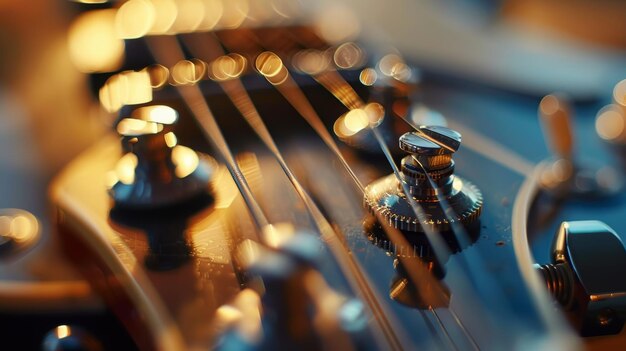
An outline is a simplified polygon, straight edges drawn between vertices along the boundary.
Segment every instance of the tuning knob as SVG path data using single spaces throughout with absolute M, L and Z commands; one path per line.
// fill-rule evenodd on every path
M 574 221 L 562 223 L 553 241 L 552 264 L 536 265 L 537 270 L 545 281 L 548 290 L 570 315 L 572 320 L 583 336 L 605 335 L 618 333 L 623 328 L 626 309 L 626 279 L 623 272 L 626 267 L 626 249 L 618 235 L 605 223 L 598 221 Z
M 322 244 L 319 239 L 309 233 L 297 230 L 287 224 L 267 226 L 263 231 L 264 241 L 268 246 L 264 246 L 248 240 L 240 244 L 236 259 L 249 277 L 248 286 L 260 295 L 261 308 L 260 333 L 253 338 L 246 337 L 236 325 L 228 329 L 223 333 L 218 349 L 229 350 L 236 348 L 242 350 L 297 349 L 302 350 L 316 350 L 334 347 L 341 349 L 354 349 L 359 343 L 359 335 L 367 326 L 367 319 L 362 302 L 343 296 L 330 287 L 322 275 L 315 267 L 322 257 Z M 250 323 L 250 320 L 242 320 L 241 323 Z
M 450 231 L 452 221 L 469 227 L 478 220 L 482 207 L 482 194 L 476 186 L 454 174 L 454 162 L 451 155 L 460 147 L 461 135 L 457 132 L 445 127 L 436 126 L 420 127 L 419 132 L 406 133 L 399 140 L 400 148 L 410 154 L 403 158 L 401 163 L 402 179 L 408 186 L 409 194 L 405 194 L 395 174 L 391 174 L 372 183 L 365 188 L 364 204 L 371 212 L 380 214 L 388 223 L 398 229 L 410 232 L 423 232 L 425 226 L 434 231 Z M 427 216 L 426 221 L 420 222 L 406 196 L 411 197 L 422 206 Z M 439 201 L 441 196 L 446 199 L 447 204 L 452 208 L 454 216 L 450 218 Z M 431 186 L 431 179 L 436 187 Z
M 616 171 L 609 167 L 605 166 L 595 168 L 588 164 L 582 163 L 574 158 L 574 139 L 570 120 L 572 111 L 569 103 L 566 98 L 556 95 L 547 95 L 540 103 L 538 113 L 546 141 L 552 153 L 553 157 L 541 176 L 541 184 L 546 191 L 560 197 L 569 195 L 591 197 L 609 196 L 618 193 L 621 188 L 621 184 Z
M 124 118 L 118 123 L 117 130 L 122 138 L 122 149 L 127 152 L 118 162 L 115 168 L 109 175 L 109 193 L 114 200 L 116 206 L 127 208 L 155 208 L 177 204 L 207 193 L 209 181 L 216 166 L 215 161 L 208 156 L 200 154 L 189 148 L 179 145 L 175 134 L 171 132 L 169 125 L 175 121 L 160 120 L 161 124 L 149 119 Z

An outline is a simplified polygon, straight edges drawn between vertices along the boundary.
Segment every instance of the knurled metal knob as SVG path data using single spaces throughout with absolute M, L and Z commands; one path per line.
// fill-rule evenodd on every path
M 198 153 L 187 147 L 178 144 L 176 136 L 171 130 L 170 125 L 176 121 L 156 118 L 124 118 L 117 124 L 117 131 L 121 135 L 122 149 L 126 152 L 116 165 L 114 170 L 110 172 L 108 181 L 109 193 L 118 207 L 140 209 L 164 207 L 177 204 L 209 193 L 209 182 L 217 165 L 211 157 Z
M 410 154 L 401 161 L 402 178 L 409 190 L 409 194 L 405 194 L 402 186 L 394 173 L 373 182 L 365 188 L 364 204 L 371 213 L 381 215 L 389 224 L 400 230 L 411 232 L 424 232 L 424 226 L 434 231 L 449 231 L 453 222 L 457 222 L 465 226 L 470 226 L 478 220 L 482 209 L 482 194 L 476 186 L 454 174 L 454 163 L 452 156 L 461 145 L 461 134 L 448 128 L 439 126 L 423 126 L 416 132 L 407 133 L 400 137 L 399 144 L 401 149 Z M 419 220 L 406 196 L 411 196 L 423 209 L 427 218 L 423 221 Z M 440 202 L 441 197 L 445 198 L 448 205 L 452 208 L 454 215 L 450 218 Z M 435 186 L 431 185 L 431 179 Z

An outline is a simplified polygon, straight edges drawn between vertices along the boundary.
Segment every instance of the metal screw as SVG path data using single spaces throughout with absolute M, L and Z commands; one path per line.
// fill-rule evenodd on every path
M 445 127 L 439 126 L 427 126 L 419 128 L 419 132 L 414 132 L 406 133 L 399 138 L 399 145 L 402 150 L 406 152 L 411 153 L 415 160 L 422 164 L 427 170 L 444 168 L 450 166 L 452 158 L 452 154 L 457 151 L 461 143 L 461 137 L 460 133 Z

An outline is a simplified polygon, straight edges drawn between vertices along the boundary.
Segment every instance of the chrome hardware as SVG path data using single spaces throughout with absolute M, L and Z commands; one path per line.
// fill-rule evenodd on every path
M 256 309 L 262 309 L 261 320 L 256 322 L 263 324 L 262 335 L 256 335 L 252 338 L 242 333 L 242 329 L 233 324 L 223 332 L 218 349 L 228 350 L 235 346 L 243 350 L 288 349 L 296 348 L 319 349 L 337 345 L 353 348 L 355 341 L 358 345 L 358 333 L 367 327 L 367 319 L 363 305 L 359 300 L 342 296 L 329 286 L 321 274 L 315 268 L 322 256 L 322 243 L 310 233 L 295 230 L 289 223 L 267 226 L 262 234 L 267 247 L 248 240 L 240 245 L 237 259 L 246 273 L 250 278 L 248 286 L 260 296 Z M 238 300 L 255 300 L 250 298 L 251 290 L 246 288 L 235 299 L 231 308 L 238 306 Z M 254 323 L 254 320 L 242 320 L 241 323 Z M 258 318 L 257 314 L 249 317 Z
M 157 208 L 180 203 L 208 192 L 209 182 L 217 165 L 211 157 L 198 153 L 187 147 L 178 144 L 176 136 L 172 131 L 172 124 L 176 122 L 177 116 L 172 114 L 173 109 L 160 105 L 141 107 L 132 113 L 139 118 L 125 118 L 118 123 L 117 130 L 122 138 L 122 148 L 126 153 L 118 162 L 115 168 L 109 175 L 109 193 L 117 206 L 131 208 Z M 167 113 L 155 113 L 160 108 Z
M 452 220 L 468 226 L 478 220 L 482 207 L 482 195 L 479 189 L 469 182 L 455 175 L 452 155 L 460 147 L 461 135 L 457 132 L 445 127 L 436 126 L 420 127 L 419 132 L 406 133 L 400 139 L 399 143 L 402 150 L 411 154 L 402 159 L 401 166 L 403 181 L 407 183 L 410 194 L 416 202 L 421 204 L 429 219 L 423 223 L 419 222 L 394 173 L 375 181 L 366 187 L 364 203 L 372 213 L 378 212 L 395 228 L 412 232 L 424 232 L 423 226 L 428 226 L 435 231 L 449 231 Z M 449 218 L 439 202 L 439 196 L 443 196 L 454 211 L 455 217 Z M 436 185 L 436 189 L 431 185 L 430 180 Z
M 545 281 L 547 289 L 568 313 L 574 325 L 584 337 L 619 333 L 624 324 L 624 314 L 626 310 L 626 279 L 623 272 L 626 267 L 626 249 L 617 234 L 605 223 L 598 221 L 574 221 L 562 223 L 553 241 L 552 264 L 536 265 L 537 270 Z
M 47 351 L 70 351 L 74 350 L 97 351 L 101 351 L 105 349 L 100 342 L 92 335 L 83 329 L 79 327 L 64 325 L 60 325 L 48 332 L 44 338 L 42 345 L 42 350 Z

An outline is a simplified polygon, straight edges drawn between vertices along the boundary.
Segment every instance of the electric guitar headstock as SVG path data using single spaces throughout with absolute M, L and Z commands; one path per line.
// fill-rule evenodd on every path
M 620 147 L 609 147 L 600 137 L 618 144 L 623 139 L 626 108 L 622 82 L 615 90 L 614 103 L 594 121 L 588 116 L 573 117 L 567 99 L 554 94 L 540 99 L 486 88 L 419 71 L 396 53 L 382 53 L 354 41 L 353 22 L 308 21 L 306 9 L 296 10 L 290 2 L 170 1 L 130 0 L 103 11 L 114 18 L 119 40 L 126 40 L 128 69 L 109 74 L 98 89 L 99 101 L 113 123 L 113 131 L 69 165 L 55 181 L 51 193 L 65 250 L 118 316 L 140 349 L 396 349 L 575 349 L 594 344 L 624 342 L 619 337 L 582 340 L 576 334 L 599 336 L 621 332 L 626 286 L 620 270 L 626 263 L 626 252 L 619 236 L 626 233 L 623 165 L 619 163 Z M 580 115 L 594 114 L 598 104 L 586 104 Z

